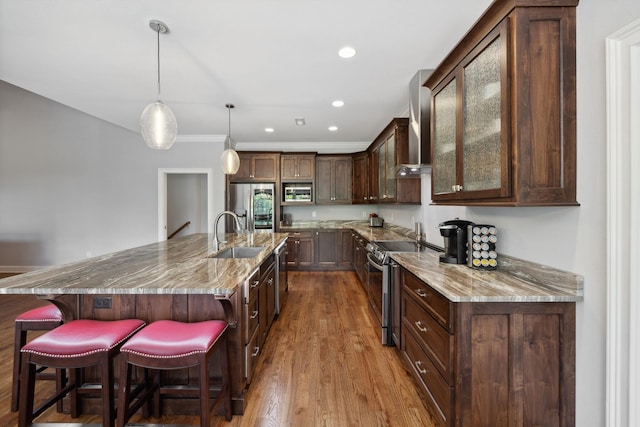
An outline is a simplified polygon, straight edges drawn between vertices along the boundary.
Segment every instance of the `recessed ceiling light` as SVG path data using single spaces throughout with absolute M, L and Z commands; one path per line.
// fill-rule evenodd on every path
M 332 106 L 336 107 L 340 107 L 344 106 L 344 101 L 340 100 L 336 100 L 332 102 Z
M 331 126 L 327 129 L 330 131 L 334 132 L 338 130 L 338 127 L 336 126 Z
M 294 118 L 295 124 L 298 126 L 304 126 L 305 124 L 305 119 L 301 117 L 297 117 L 299 118 Z
M 268 133 L 272 133 L 274 132 L 274 128 L 272 128 L 268 127 L 263 130 L 266 130 L 264 131 Z
M 356 55 L 356 51 L 354 48 L 349 46 L 345 46 L 339 50 L 338 55 L 343 58 L 350 58 Z

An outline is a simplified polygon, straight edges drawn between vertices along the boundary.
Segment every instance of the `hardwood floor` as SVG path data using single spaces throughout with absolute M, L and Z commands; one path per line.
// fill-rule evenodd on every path
M 434 425 L 412 379 L 403 367 L 395 348 L 383 347 L 379 341 L 379 332 L 375 327 L 364 294 L 353 272 L 289 272 L 289 291 L 285 308 L 273 325 L 258 362 L 255 376 L 247 395 L 248 407 L 243 416 L 236 416 L 228 423 L 221 417 L 214 417 L 211 425 L 244 427 L 253 426 L 405 426 L 409 427 Z M 1 295 L 0 300 L 0 339 L 7 344 L 0 351 L 0 367 L 5 374 L 0 380 L 0 425 L 13 426 L 17 424 L 17 414 L 10 412 L 13 329 L 13 319 L 21 312 L 42 303 L 29 296 Z M 86 415 L 73 419 L 64 414 L 57 414 L 53 408 L 38 418 L 38 422 L 67 422 L 100 423 L 100 417 Z M 157 422 L 166 424 L 198 424 L 197 416 L 164 416 L 161 420 L 133 418 L 131 422 Z M 43 396 L 51 386 L 47 384 L 40 389 Z

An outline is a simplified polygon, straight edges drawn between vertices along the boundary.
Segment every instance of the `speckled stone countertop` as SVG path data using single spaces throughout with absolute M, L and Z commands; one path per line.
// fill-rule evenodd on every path
M 459 265 L 440 263 L 438 253 L 392 253 L 391 258 L 452 302 L 578 302 L 583 300 L 583 277 L 576 274 L 501 255 L 497 270 L 486 271 L 476 270 L 465 265 Z
M 227 243 L 220 246 L 220 250 L 233 246 L 265 247 L 256 257 L 239 259 L 210 258 L 214 253 L 211 248 L 211 234 L 196 234 L 121 251 L 64 265 L 51 267 L 7 278 L 0 280 L 0 294 L 33 294 L 37 295 L 54 294 L 211 294 L 224 297 L 230 296 L 287 237 L 287 233 L 250 233 L 246 234 L 226 234 Z
M 402 227 L 385 222 L 384 227 L 369 227 L 369 221 L 344 221 L 336 220 L 334 221 L 294 221 L 291 226 L 281 226 L 279 231 L 286 232 L 292 230 L 317 229 L 351 229 L 358 232 L 364 238 L 370 241 L 375 240 L 410 240 L 415 238 L 415 232 Z
M 456 302 L 577 302 L 583 300 L 583 277 L 576 274 L 521 260 L 500 254 L 498 269 L 491 271 L 481 271 L 470 268 L 465 265 L 456 265 L 439 263 L 438 254 L 431 251 L 423 253 L 393 253 L 390 257 L 451 301 Z M 351 229 L 370 241 L 375 240 L 414 240 L 415 236 L 413 230 L 387 223 L 382 227 L 370 227 L 368 221 L 300 221 L 286 227 L 281 227 L 281 231 L 311 229 Z

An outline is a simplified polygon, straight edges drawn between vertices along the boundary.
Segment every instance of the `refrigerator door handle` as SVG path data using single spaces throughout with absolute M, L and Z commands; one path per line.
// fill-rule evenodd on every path
M 251 186 L 249 192 L 249 196 L 248 198 L 249 202 L 249 206 L 247 212 L 247 231 L 251 232 L 255 231 L 255 226 L 254 199 L 255 195 L 253 186 Z

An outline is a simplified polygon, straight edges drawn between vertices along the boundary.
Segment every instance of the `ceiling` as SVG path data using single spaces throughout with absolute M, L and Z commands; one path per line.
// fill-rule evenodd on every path
M 231 135 L 242 149 L 349 152 L 365 148 L 393 117 L 407 117 L 409 82 L 419 68 L 435 68 L 487 7 L 491 0 L 460 0 L 452 3 L 437 0 L 31 0 L 0 0 L 0 79 L 129 130 L 139 132 L 139 116 L 146 105 L 157 99 L 157 35 L 148 25 L 153 18 L 165 22 L 170 32 L 160 35 L 161 100 L 172 108 L 178 121 L 179 142 L 206 140 L 222 141 L 229 125 L 225 103 L 236 104 L 231 114 Z M 352 59 L 341 59 L 336 52 L 346 44 L 358 51 Z M 295 117 L 304 117 L 306 126 L 295 126 Z M 345 102 L 339 109 L 330 104 L 338 98 Z M 328 131 L 330 125 L 338 126 L 338 131 Z M 275 130 L 266 134 L 265 127 Z

